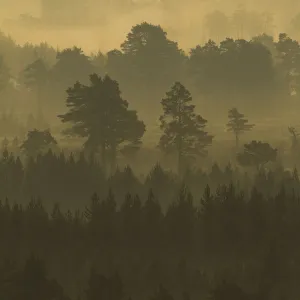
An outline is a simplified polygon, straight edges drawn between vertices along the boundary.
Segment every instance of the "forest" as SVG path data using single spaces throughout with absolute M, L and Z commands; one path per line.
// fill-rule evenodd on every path
M 219 42 L 209 40 L 192 48 L 188 54 L 180 48 L 177 42 L 170 40 L 161 26 L 143 22 L 132 27 L 119 49 L 87 54 L 78 45 L 65 49 L 56 49 L 46 43 L 19 45 L 3 33 L 0 37 L 0 135 L 2 139 L 0 163 L 0 299 L 13 300 L 122 300 L 137 299 L 160 300 L 194 299 L 235 300 L 299 299 L 300 243 L 297 238 L 300 212 L 300 182 L 298 171 L 300 164 L 299 132 L 297 128 L 300 93 L 300 43 L 283 32 L 276 38 L 263 33 L 248 40 L 227 38 Z

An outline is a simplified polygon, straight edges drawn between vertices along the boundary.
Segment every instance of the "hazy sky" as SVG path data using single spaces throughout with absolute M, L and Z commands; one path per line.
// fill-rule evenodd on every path
M 187 49 L 206 39 L 205 30 L 203 19 L 206 14 L 216 9 L 218 9 L 230 14 L 239 6 L 240 1 L 217 0 L 200 0 L 170 1 L 176 5 L 170 5 L 169 9 L 163 11 L 161 5 L 157 4 L 150 7 L 142 8 L 126 14 L 122 14 L 115 9 L 106 12 L 104 16 L 106 23 L 96 28 L 48 29 L 35 28 L 30 30 L 23 27 L 10 25 L 2 22 L 6 19 L 16 19 L 22 13 L 27 13 L 39 17 L 41 12 L 39 0 L 15 0 L 14 2 L 6 0 L 0 0 L 1 9 L 0 14 L 0 19 L 2 24 L 1 28 L 5 33 L 9 33 L 17 42 L 22 43 L 29 42 L 38 43 L 46 41 L 54 46 L 58 46 L 61 48 L 72 46 L 75 44 L 79 45 L 86 51 L 95 51 L 99 49 L 106 51 L 119 46 L 132 26 L 143 21 L 151 22 L 156 24 L 160 24 L 166 29 L 169 34 L 170 38 L 177 40 L 182 48 Z M 277 31 L 283 31 L 287 24 L 296 13 L 299 6 L 299 1 L 291 0 L 284 1 L 266 0 L 261 1 L 255 0 L 244 0 L 243 3 L 247 9 L 252 10 L 265 11 L 266 9 L 273 14 L 275 20 Z M 100 14 L 104 10 L 99 9 L 93 11 Z

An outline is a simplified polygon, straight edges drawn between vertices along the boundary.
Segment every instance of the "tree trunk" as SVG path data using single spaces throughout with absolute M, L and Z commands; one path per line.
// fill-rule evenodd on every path
M 178 156 L 177 169 L 178 175 L 182 174 L 181 173 L 182 158 L 181 152 L 179 150 L 178 152 Z
M 43 86 L 39 85 L 37 87 L 37 111 L 38 113 L 43 112 L 42 103 L 42 87 Z
M 183 140 L 182 129 L 182 110 L 181 103 L 180 101 L 178 109 L 179 113 L 179 126 L 178 141 L 178 175 L 181 176 L 182 176 L 183 168 L 183 156 L 182 149 L 183 145 L 182 144 Z
M 45 129 L 43 128 L 42 128 L 44 124 L 44 120 L 42 104 L 42 88 L 39 84 L 37 87 L 37 100 L 36 98 L 37 104 L 37 116 L 36 114 L 37 125 L 39 128 L 40 129 Z
M 102 143 L 101 148 L 101 161 L 104 174 L 106 176 L 107 171 L 106 158 L 106 147 L 105 143 Z
M 238 133 L 235 133 L 236 149 L 237 151 L 239 148 L 239 137 Z
M 116 170 L 116 162 L 117 158 L 116 160 L 117 154 L 117 148 L 115 144 L 113 144 L 111 145 L 110 154 L 110 170 L 111 174 L 114 174 Z
M 183 172 L 183 162 L 182 145 L 182 137 L 179 137 L 178 148 L 178 165 L 177 167 L 178 171 L 178 175 L 181 176 Z

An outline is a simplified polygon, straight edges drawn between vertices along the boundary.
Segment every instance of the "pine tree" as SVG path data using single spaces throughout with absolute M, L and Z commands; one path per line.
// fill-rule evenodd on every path
M 161 123 L 160 127 L 163 132 L 159 142 L 159 146 L 162 151 L 166 153 L 177 153 L 178 161 L 177 165 L 179 174 L 183 174 L 185 161 L 189 159 L 194 159 L 200 156 L 206 155 L 206 149 L 212 142 L 213 136 L 209 135 L 205 130 L 205 128 L 207 121 L 195 113 L 195 105 L 192 104 L 192 97 L 190 93 L 180 82 L 176 82 L 172 87 L 170 91 L 166 93 L 166 96 L 161 102 L 164 114 L 160 118 Z
M 65 114 L 59 116 L 64 123 L 67 122 L 73 123 L 73 127 L 64 133 L 87 138 L 86 146 L 96 151 L 100 148 L 104 170 L 106 170 L 106 161 L 110 162 L 112 174 L 115 170 L 116 166 L 117 153 L 121 146 L 135 142 L 141 139 L 145 131 L 145 126 L 143 122 L 139 120 L 136 111 L 129 110 L 127 101 L 122 98 L 118 83 L 107 76 L 102 78 L 95 74 L 90 76 L 90 86 L 85 86 L 78 82 L 71 88 L 67 90 L 68 95 L 67 104 L 69 111 Z
M 229 121 L 227 124 L 228 131 L 230 131 L 234 133 L 236 142 L 236 146 L 237 150 L 239 146 L 239 138 L 241 134 L 247 131 L 250 131 L 254 126 L 253 124 L 249 124 L 247 119 L 245 118 L 244 114 L 241 114 L 236 108 L 232 108 L 234 109 L 229 110 L 228 115 Z

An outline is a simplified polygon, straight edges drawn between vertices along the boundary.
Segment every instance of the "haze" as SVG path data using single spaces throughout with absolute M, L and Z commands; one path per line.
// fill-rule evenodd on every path
M 2 24 L 1 30 L 10 35 L 21 45 L 28 42 L 37 43 L 45 41 L 55 47 L 64 48 L 79 44 L 85 52 L 96 51 L 100 49 L 105 52 L 119 46 L 132 26 L 143 21 L 159 24 L 168 32 L 169 37 L 179 42 L 179 46 L 186 50 L 210 37 L 204 21 L 206 15 L 216 10 L 222 11 L 230 17 L 234 11 L 240 7 L 260 13 L 267 12 L 272 16 L 273 20 L 268 33 L 277 34 L 282 31 L 293 35 L 294 33 L 291 28 L 291 19 L 297 14 L 300 3 L 294 0 L 284 1 L 271 1 L 267 0 L 261 1 L 254 0 L 250 1 L 191 1 L 172 1 L 165 1 L 165 5 L 158 1 L 141 4 L 142 0 L 133 8 L 125 10 L 118 5 L 93 5 L 92 3 L 87 5 L 89 12 L 82 23 L 74 21 L 72 25 L 67 27 L 47 26 L 25 26 L 17 22 L 21 14 L 29 15 L 38 18 L 42 17 L 42 11 L 40 1 L 36 0 L 23 1 L 15 1 L 1 0 L 0 20 Z M 101 25 L 84 26 L 96 16 L 103 21 Z M 220 28 L 221 35 L 226 35 L 225 29 Z
M 143 3 L 125 0 L 0 0 L 0 300 L 197 300 L 287 300 L 300 299 L 300 177 L 300 1 L 249 0 L 243 1 L 148 0 Z

